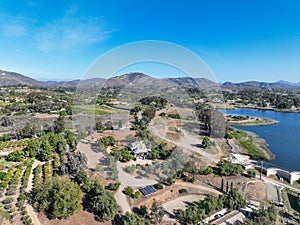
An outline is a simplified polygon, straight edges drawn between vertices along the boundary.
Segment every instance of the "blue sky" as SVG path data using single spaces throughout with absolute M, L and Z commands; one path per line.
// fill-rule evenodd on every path
M 230 81 L 239 82 L 249 80 L 269 81 L 286 80 L 300 82 L 300 1 L 295 0 L 285 1 L 236 0 L 176 1 L 144 1 L 138 0 L 108 1 L 100 0 L 96 1 L 56 0 L 50 1 L 0 0 L 0 69 L 20 72 L 26 75 L 42 80 L 68 80 L 81 77 L 92 62 L 107 51 L 120 45 L 135 41 L 146 40 L 162 40 L 176 43 L 191 50 L 201 57 L 215 74 L 216 78 L 219 82 Z M 149 64 L 129 67 L 128 69 L 147 73 L 151 75 L 162 74 L 166 77 L 170 73 L 180 77 L 179 72 L 173 69 L 149 66 Z

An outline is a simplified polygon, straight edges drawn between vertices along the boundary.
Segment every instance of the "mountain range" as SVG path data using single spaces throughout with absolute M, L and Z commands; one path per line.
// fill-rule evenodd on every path
M 180 86 L 189 87 L 199 87 L 204 88 L 209 87 L 220 86 L 226 88 L 234 88 L 238 89 L 243 88 L 268 88 L 277 89 L 296 90 L 300 90 L 300 83 L 294 83 L 282 80 L 272 83 L 253 81 L 242 82 L 240 83 L 226 82 L 222 84 L 218 84 L 214 82 L 204 78 L 181 77 L 179 78 L 156 78 L 146 75 L 142 73 L 135 72 L 113 77 L 108 79 L 100 78 L 95 78 L 83 80 L 62 81 L 58 82 L 56 81 L 52 81 L 42 82 L 29 77 L 18 73 L 0 70 L 0 86 L 15 86 L 24 85 L 42 87 L 63 87 L 72 88 L 77 87 L 80 83 L 80 86 L 86 86 L 86 87 L 98 85 L 104 87 L 124 86 L 135 85 L 146 85 L 156 87 L 171 87 L 176 85 Z

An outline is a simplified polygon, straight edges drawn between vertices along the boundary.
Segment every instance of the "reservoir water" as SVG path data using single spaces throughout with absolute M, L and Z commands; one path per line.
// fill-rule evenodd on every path
M 261 126 L 240 126 L 235 128 L 256 133 L 256 134 L 265 139 L 269 146 L 271 151 L 275 154 L 276 158 L 269 163 L 274 166 L 291 171 L 300 171 L 300 113 L 291 113 L 279 112 L 268 110 L 261 110 L 241 108 L 238 108 L 234 110 L 219 110 L 226 114 L 234 115 L 238 115 L 260 117 L 268 118 L 273 119 L 279 121 L 279 123 L 273 125 Z

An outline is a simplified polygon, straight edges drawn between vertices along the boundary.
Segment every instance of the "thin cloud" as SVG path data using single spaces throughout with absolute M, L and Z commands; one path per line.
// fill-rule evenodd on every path
M 103 21 L 99 19 L 86 16 L 78 15 L 78 10 L 75 8 L 70 8 L 66 13 L 64 17 L 60 19 L 47 24 L 43 27 L 38 29 L 36 36 L 37 44 L 38 49 L 44 52 L 59 51 L 63 51 L 72 49 L 77 48 L 83 46 L 87 46 L 98 43 L 107 39 L 111 33 L 111 31 L 107 30 L 105 26 Z
M 25 36 L 27 32 L 27 27 L 25 22 L 25 18 L 24 18 L 20 16 L 15 16 L 7 15 L 2 14 L 1 16 L 0 14 L 0 21 L 1 19 L 0 26 L 1 32 L 4 36 L 9 37 L 18 37 Z

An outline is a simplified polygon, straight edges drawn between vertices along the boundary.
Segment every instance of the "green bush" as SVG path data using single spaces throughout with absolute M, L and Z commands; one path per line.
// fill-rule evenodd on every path
M 179 189 L 178 193 L 179 191 L 179 194 L 184 194 L 188 193 L 187 189 Z
M 206 175 L 211 174 L 213 173 L 213 169 L 209 166 L 202 166 L 200 169 L 199 173 L 202 175 Z
M 138 199 L 140 195 L 140 193 L 141 192 L 137 191 L 133 194 L 132 198 L 133 196 L 134 199 Z
M 163 189 L 163 184 L 162 183 L 158 183 L 156 184 L 155 184 L 152 186 L 156 189 Z
M 133 189 L 130 187 L 126 187 L 123 191 L 124 194 L 127 195 L 132 196 L 133 194 Z

